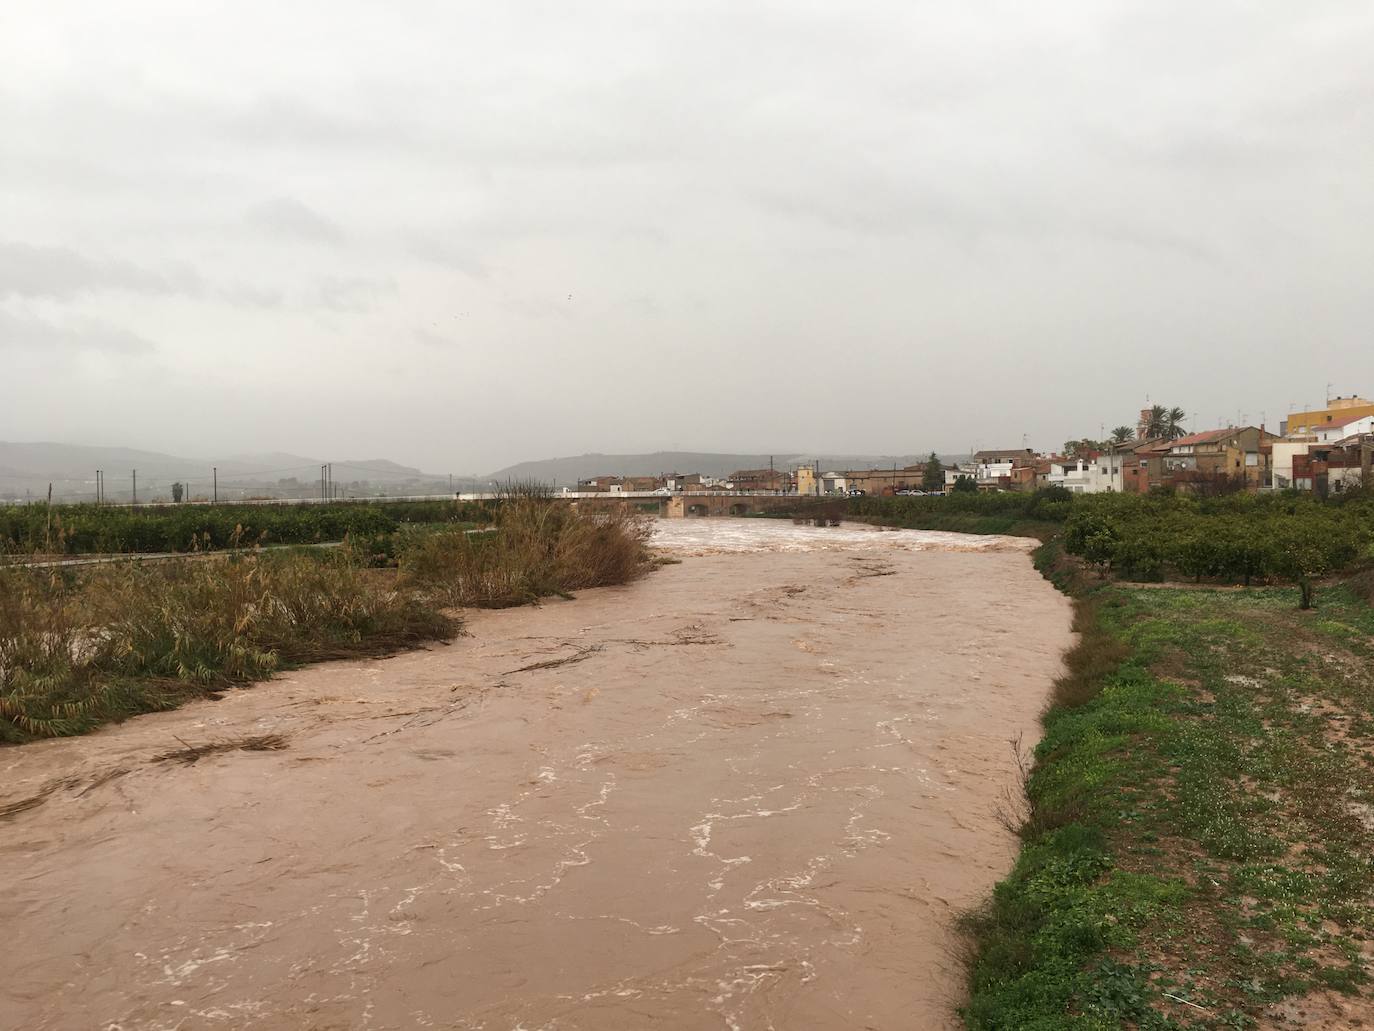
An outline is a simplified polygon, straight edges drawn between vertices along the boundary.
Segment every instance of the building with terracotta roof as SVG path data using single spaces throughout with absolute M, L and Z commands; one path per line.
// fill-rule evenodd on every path
M 1271 468 L 1272 444 L 1279 438 L 1260 427 L 1248 426 L 1216 429 L 1186 435 L 1175 440 L 1161 443 L 1150 449 L 1151 471 L 1151 486 L 1168 485 L 1203 494 L 1234 489 L 1256 489 L 1272 485 Z

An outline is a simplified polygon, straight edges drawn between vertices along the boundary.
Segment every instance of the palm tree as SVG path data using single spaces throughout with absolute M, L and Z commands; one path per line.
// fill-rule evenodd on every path
M 1187 418 L 1186 412 L 1178 407 L 1172 407 L 1165 415 L 1165 435 L 1170 440 L 1175 440 L 1186 435 L 1188 431 L 1181 425 Z
M 1146 424 L 1145 437 L 1156 438 L 1165 436 L 1167 431 L 1168 410 L 1164 406 L 1156 404 L 1152 406 Z
M 1121 444 L 1130 440 L 1134 437 L 1135 431 L 1131 427 L 1122 425 L 1114 428 L 1111 434 L 1112 442 L 1117 444 Z

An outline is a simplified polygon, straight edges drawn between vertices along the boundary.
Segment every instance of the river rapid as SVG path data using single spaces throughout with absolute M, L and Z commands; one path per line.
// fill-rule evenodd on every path
M 1016 846 L 996 817 L 1016 774 L 1011 739 L 1030 745 L 1070 635 L 1070 605 L 1030 567 L 1025 539 L 702 518 L 657 523 L 656 546 L 680 559 L 638 582 L 536 607 L 470 614 L 466 635 L 449 645 L 377 661 L 329 663 L 85 737 L 0 750 L 0 806 L 46 791 L 43 803 L 0 820 L 0 1027 L 32 1029 L 368 1028 L 557 1029 L 917 1029 L 953 1027 L 962 984 L 951 919 L 1009 870 Z M 270 732 L 286 738 L 281 751 L 230 751 L 187 765 L 152 761 L 171 748 Z

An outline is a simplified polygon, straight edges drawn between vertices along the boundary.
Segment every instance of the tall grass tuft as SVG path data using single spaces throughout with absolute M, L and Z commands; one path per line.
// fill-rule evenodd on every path
M 648 523 L 642 516 L 624 509 L 587 513 L 527 490 L 506 498 L 495 514 L 495 533 L 479 534 L 445 531 L 415 537 L 402 549 L 399 560 L 403 581 L 440 604 L 459 607 L 506 607 L 528 603 L 549 596 L 565 596 L 580 589 L 628 583 L 648 569 Z
M 96 566 L 72 572 L 0 565 L 0 742 L 79 733 L 104 722 L 166 708 L 213 689 L 263 679 L 278 671 L 312 661 L 387 653 L 456 634 L 458 625 L 411 593 L 385 587 L 344 549 L 329 553 L 314 551 L 252 552 L 221 558 Z

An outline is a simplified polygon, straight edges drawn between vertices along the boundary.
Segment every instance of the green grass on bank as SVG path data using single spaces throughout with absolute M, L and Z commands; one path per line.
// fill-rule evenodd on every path
M 1156 589 L 1111 585 L 1092 588 L 1077 600 L 1080 644 L 1068 657 L 1028 783 L 1021 856 L 986 905 L 968 917 L 970 998 L 963 1015 L 975 1029 L 1227 1028 L 1305 1026 L 1314 1015 L 1331 1014 L 1342 1027 L 1340 1000 L 1368 1000 L 1374 918 L 1374 609 L 1347 586 L 1322 590 L 1316 611 L 1299 611 L 1296 588 Z M 1071 575 L 1050 544 L 1040 552 L 1045 573 L 1063 585 Z

